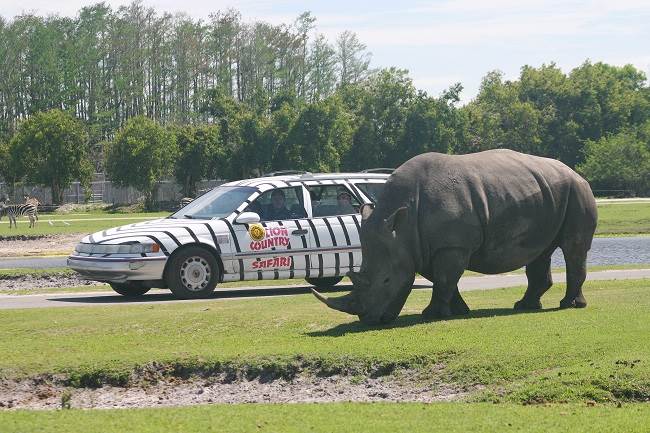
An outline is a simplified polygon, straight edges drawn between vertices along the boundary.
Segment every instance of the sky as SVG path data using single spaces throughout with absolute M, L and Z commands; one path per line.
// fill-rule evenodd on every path
M 507 79 L 517 79 L 521 66 L 528 65 L 536 67 L 554 62 L 566 72 L 588 60 L 618 65 L 632 64 L 650 76 L 650 0 L 440 0 L 436 1 L 390 0 L 362 1 L 338 0 L 319 1 L 270 0 L 142 0 L 144 5 L 172 13 L 183 12 L 195 18 L 207 18 L 211 12 L 233 8 L 239 10 L 245 22 L 260 20 L 275 24 L 290 23 L 302 12 L 309 11 L 316 17 L 316 32 L 324 34 L 332 43 L 343 30 L 354 31 L 372 54 L 371 66 L 375 68 L 394 66 L 408 70 L 416 87 L 436 96 L 458 81 L 463 85 L 462 103 L 470 101 L 477 94 L 483 75 L 492 70 L 501 70 Z M 0 0 L 0 15 L 8 19 L 24 12 L 75 16 L 79 8 L 99 2 L 83 0 Z M 116 7 L 130 3 L 130 0 L 103 0 L 107 4 Z

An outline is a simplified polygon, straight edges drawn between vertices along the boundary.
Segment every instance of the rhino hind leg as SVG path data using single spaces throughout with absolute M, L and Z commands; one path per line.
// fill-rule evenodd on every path
M 458 290 L 458 282 L 467 265 L 469 254 L 463 250 L 459 249 L 447 249 L 436 253 L 431 265 L 433 270 L 433 290 L 431 302 L 422 312 L 424 320 L 432 320 L 444 318 L 459 314 L 465 314 L 469 312 L 469 308 L 461 296 Z
M 538 310 L 543 307 L 540 300 L 543 295 L 553 284 L 551 272 L 551 254 L 545 254 L 526 266 L 526 273 L 528 281 L 527 289 L 522 299 L 518 301 L 514 304 L 514 309 L 519 310 Z
M 470 309 L 462 297 L 457 286 L 456 288 L 450 304 L 451 308 L 452 314 L 457 315 L 464 315 L 469 313 Z
M 586 278 L 586 267 L 587 249 L 578 244 L 569 244 L 562 246 L 563 253 L 566 265 L 566 279 L 567 283 L 565 296 L 560 302 L 560 308 L 583 308 L 587 306 L 587 302 L 582 293 L 582 286 Z

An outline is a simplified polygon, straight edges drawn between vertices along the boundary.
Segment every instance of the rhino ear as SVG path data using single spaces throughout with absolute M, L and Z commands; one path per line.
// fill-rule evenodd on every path
M 384 220 L 384 224 L 387 230 L 391 232 L 395 231 L 399 223 L 407 217 L 408 207 L 404 206 L 399 208 L 394 212 L 390 216 Z
M 353 284 L 354 288 L 357 289 L 363 288 L 368 286 L 369 282 L 365 275 L 360 272 L 351 271 L 347 273 L 347 275 Z
M 364 221 L 368 219 L 374 210 L 374 204 L 366 203 L 361 206 L 360 211 L 362 217 L 362 221 Z

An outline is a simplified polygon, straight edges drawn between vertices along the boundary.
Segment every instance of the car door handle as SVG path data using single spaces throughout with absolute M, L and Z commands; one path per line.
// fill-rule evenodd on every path
M 301 229 L 299 230 L 295 230 L 290 233 L 293 235 L 306 235 L 308 232 L 309 231 L 305 229 Z

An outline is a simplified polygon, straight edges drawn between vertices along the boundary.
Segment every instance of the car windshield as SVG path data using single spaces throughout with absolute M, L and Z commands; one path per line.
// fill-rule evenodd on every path
M 226 217 L 232 213 L 254 193 L 257 189 L 250 187 L 231 187 L 221 186 L 210 191 L 201 196 L 170 216 L 172 218 L 209 219 Z

